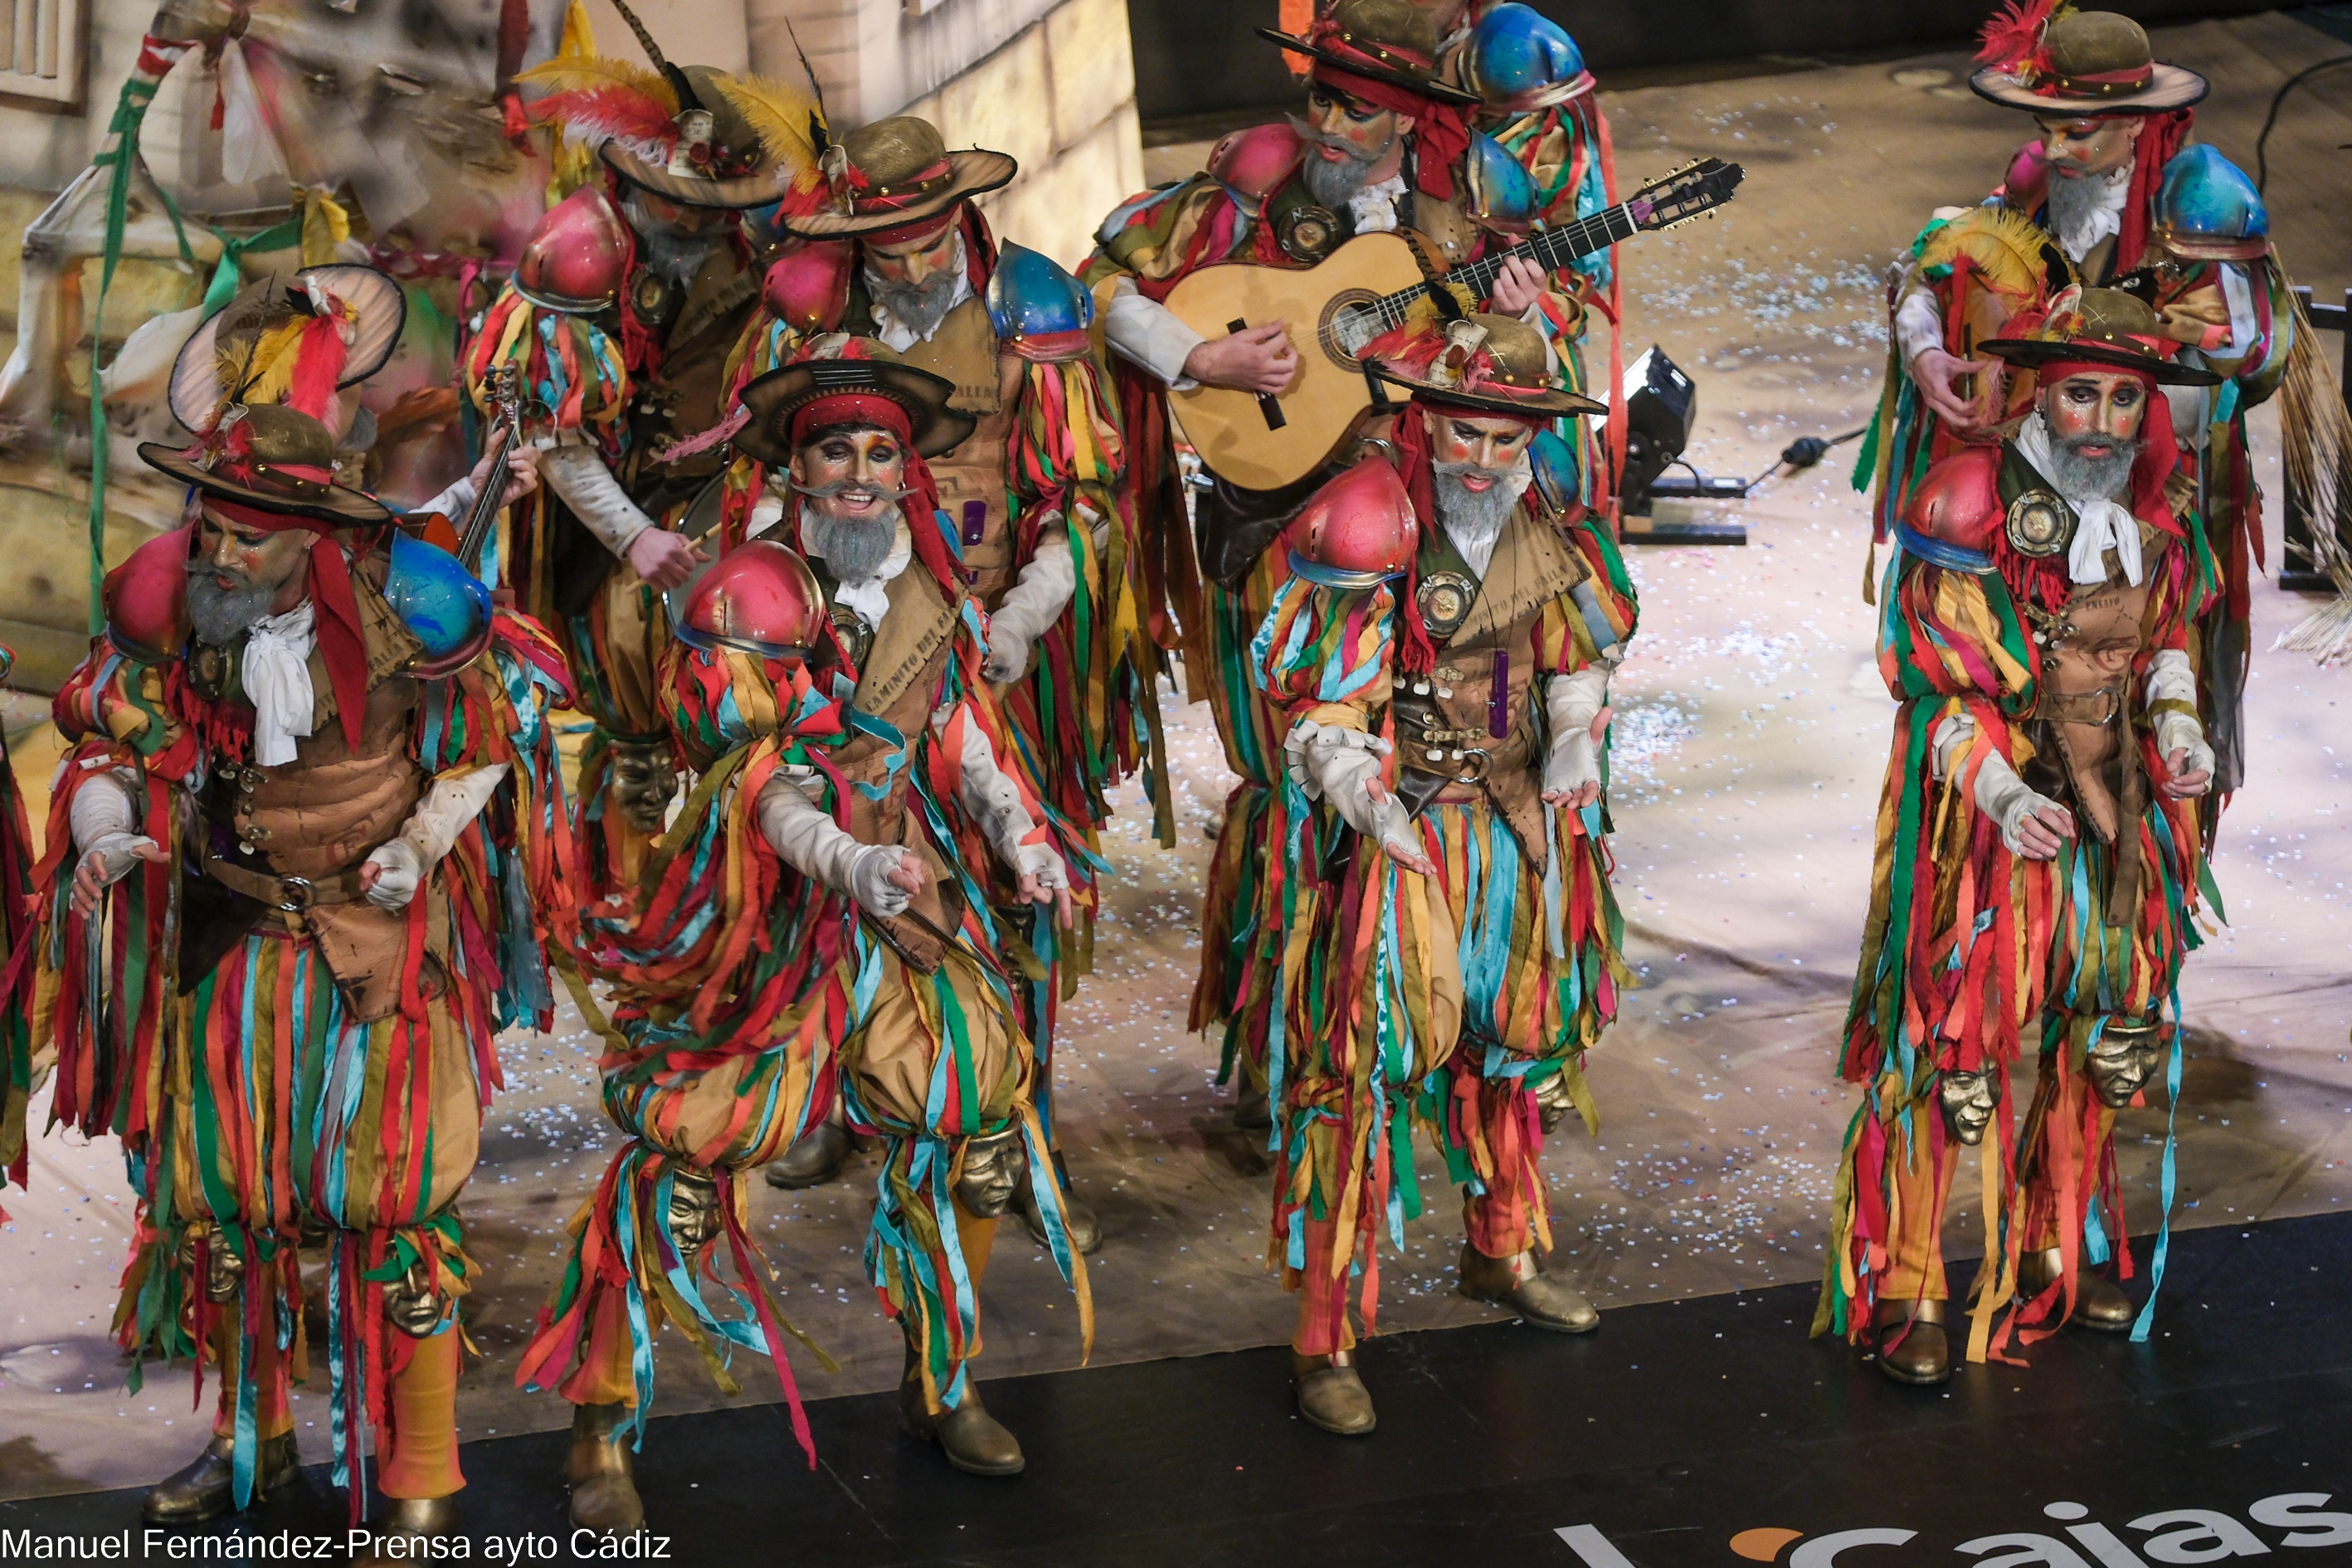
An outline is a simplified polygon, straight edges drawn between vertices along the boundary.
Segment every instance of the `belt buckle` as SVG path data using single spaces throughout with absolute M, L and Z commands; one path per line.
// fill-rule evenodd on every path
M 280 912 L 294 913 L 301 912 L 313 906 L 316 888 L 310 879 L 290 876 L 278 879 L 281 899 L 276 907 Z
M 1455 773 L 1454 783 L 1467 785 L 1483 782 L 1490 772 L 1491 753 L 1484 748 L 1468 748 L 1458 753 L 1465 765 L 1465 771 Z

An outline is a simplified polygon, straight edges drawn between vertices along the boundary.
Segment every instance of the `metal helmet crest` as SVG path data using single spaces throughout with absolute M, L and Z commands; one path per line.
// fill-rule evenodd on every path
M 1047 338 L 1087 331 L 1095 314 L 1092 296 L 1072 275 L 1045 255 L 1008 240 L 1001 247 L 997 265 L 987 285 L 985 301 L 992 327 L 1000 339 Z
M 1485 227 L 1503 234 L 1523 236 L 1530 232 L 1538 214 L 1540 196 L 1531 175 L 1523 164 L 1490 135 L 1474 130 L 1465 161 L 1465 200 L 1470 216 Z
M 620 295 L 633 245 L 625 221 L 601 186 L 591 184 L 573 192 L 541 216 L 520 255 L 511 280 L 517 291 L 537 305 L 569 313 L 587 313 L 609 307 Z

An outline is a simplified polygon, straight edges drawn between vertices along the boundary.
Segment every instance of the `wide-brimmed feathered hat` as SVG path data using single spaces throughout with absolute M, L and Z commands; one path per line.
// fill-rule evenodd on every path
M 405 321 L 405 300 L 396 281 L 373 268 L 330 264 L 253 284 L 198 327 L 175 361 L 169 394 L 173 415 L 197 437 L 186 448 L 145 442 L 138 452 L 149 465 L 211 494 L 268 510 L 352 526 L 383 523 L 393 515 L 382 501 L 334 483 L 336 392 L 374 374 L 391 356 Z
M 649 59 L 653 68 L 603 56 L 560 56 L 518 76 L 517 82 L 551 89 L 530 107 L 530 113 L 597 147 L 604 163 L 628 183 L 679 205 L 714 208 L 748 208 L 810 201 L 818 188 L 817 154 L 827 140 L 823 104 L 813 86 L 804 90 L 771 79 L 671 62 L 624 0 L 613 0 Z
M 2189 107 L 2205 98 L 2210 83 L 2192 70 L 2156 61 L 2145 30 L 2128 16 L 2106 11 L 2076 11 L 2057 0 L 2014 0 L 1986 26 L 1970 88 L 1990 101 L 2049 117 L 2076 119 L 2131 113 L 2157 113 Z
M 2215 385 L 2223 378 L 2210 371 L 2182 365 L 2165 356 L 2171 343 L 2161 336 L 2161 325 L 2153 309 L 2135 295 L 2113 288 L 2064 290 L 2054 298 L 2044 319 L 2021 337 L 1989 340 L 1979 344 L 1981 350 L 2010 363 L 2038 372 L 2053 365 L 2092 364 L 2143 374 L 2160 385 Z
M 1479 312 L 1455 321 L 1399 330 L 1372 342 L 1361 355 L 1381 379 L 1411 391 L 1418 400 L 1478 411 L 1544 419 L 1607 412 L 1604 405 L 1559 388 L 1553 380 L 1543 338 L 1536 329 L 1512 317 Z
M 1007 153 L 975 148 L 950 152 L 939 129 L 918 116 L 894 116 L 854 130 L 824 154 L 824 201 L 812 208 L 785 216 L 789 231 L 809 237 L 844 238 L 908 227 L 948 214 L 968 198 L 1001 188 L 1016 177 L 1018 163 Z
M 789 464 L 796 447 L 792 433 L 799 415 L 814 405 L 838 402 L 839 409 L 820 411 L 829 424 L 835 411 L 845 418 L 856 417 L 861 399 L 879 399 L 903 410 L 909 428 L 906 439 L 925 458 L 949 452 L 969 437 L 977 423 L 973 416 L 949 406 L 955 386 L 945 378 L 887 357 L 888 351 L 868 339 L 849 339 L 821 357 L 812 356 L 771 372 L 749 383 L 740 395 L 746 421 L 733 437 L 737 449 L 774 468 Z

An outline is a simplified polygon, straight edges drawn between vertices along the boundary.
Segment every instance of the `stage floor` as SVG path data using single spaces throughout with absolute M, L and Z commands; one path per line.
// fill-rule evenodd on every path
M 2027 1351 L 2030 1364 L 1965 1367 L 1940 1391 L 1894 1385 L 1841 1342 L 1807 1342 L 1812 1292 L 1794 1285 L 1620 1309 L 1580 1339 L 1498 1324 L 1381 1338 L 1362 1356 L 1381 1423 L 1368 1439 L 1336 1439 L 1292 1414 L 1282 1351 L 1256 1350 L 988 1383 L 988 1405 L 1023 1437 L 1029 1470 L 1003 1481 L 963 1477 L 897 1427 L 890 1394 L 842 1397 L 810 1405 L 820 1464 L 809 1469 L 775 1406 L 656 1418 L 638 1465 L 650 1532 L 685 1564 L 821 1563 L 832 1568 L 948 1563 L 1040 1568 L 1508 1563 L 1516 1568 L 1733 1568 L 1740 1559 L 1796 1568 L 1884 1568 L 1937 1562 L 2141 1568 L 2297 1546 L 2334 1548 L 2310 1563 L 2343 1561 L 2352 1510 L 2352 1349 L 2342 1331 L 2341 1281 L 2352 1268 L 2352 1215 L 2197 1231 L 2177 1238 L 2149 1343 L 2070 1331 Z M 491 1537 L 535 1533 L 570 1561 L 558 1433 L 469 1443 L 465 1521 L 481 1558 Z M 0 1505 L 0 1531 L 97 1535 L 137 1526 L 138 1492 L 127 1490 Z M 235 1529 L 256 1535 L 344 1528 L 321 1466 Z
M 1718 514 L 1747 524 L 1748 547 L 1634 550 L 1643 622 L 1618 682 L 1612 800 L 1618 889 L 1640 984 L 1589 1065 L 1602 1131 L 1563 1128 L 1545 1157 L 1561 1268 L 1605 1310 L 1813 1280 L 1838 1146 L 1854 1103 L 1832 1067 L 1867 897 L 1871 836 L 1893 708 L 1872 664 L 1873 611 L 1860 597 L 1869 536 L 1848 448 Z M 1690 458 L 1709 473 L 1759 474 L 1793 437 L 1853 430 L 1870 411 L 1885 361 L 1882 269 L 1937 204 L 1978 200 L 2031 125 L 1972 97 L 1960 54 L 1604 94 L 1626 185 L 1704 152 L 1744 161 L 1748 181 L 1722 218 L 1624 247 L 1629 352 L 1657 342 L 1700 383 L 1700 429 Z M 1067 1012 L 1056 1073 L 1064 1142 L 1079 1190 L 1102 1212 L 1108 1243 L 1090 1268 L 1099 1324 L 1092 1371 L 1147 1402 L 1160 1373 L 1127 1364 L 1281 1344 L 1293 1308 L 1263 1268 L 1267 1194 L 1264 1149 L 1234 1130 L 1213 1075 L 1218 1046 L 1185 1027 L 1208 842 L 1231 784 L 1203 704 L 1170 710 L 1179 847 L 1155 849 L 1130 790 L 1104 841 L 1115 867 L 1094 975 Z M 2225 817 L 2214 868 L 2231 918 L 2187 963 L 2181 999 L 2189 1027 L 2176 1224 L 2225 1226 L 2352 1205 L 2352 971 L 2344 713 L 2352 676 L 2269 647 L 2312 604 L 2258 583 L 2249 730 L 2255 774 Z M 131 1218 L 119 1150 L 52 1137 L 35 1145 L 31 1192 L 7 1194 L 0 1273 L 0 1499 L 142 1485 L 181 1466 L 203 1440 L 182 1370 L 158 1373 L 132 1397 L 107 1330 Z M 568 1010 L 550 1035 L 511 1034 L 464 1215 L 484 1281 L 467 1310 L 484 1358 L 462 1380 L 458 1419 L 467 1446 L 562 1426 L 566 1406 L 512 1386 L 520 1349 L 563 1262 L 564 1227 L 618 1142 L 597 1106 L 594 1038 Z M 895 1382 L 900 1350 L 858 1268 L 877 1161 L 866 1155 L 836 1184 L 798 1195 L 754 1188 L 755 1222 L 787 1288 L 786 1310 L 844 1365 L 837 1378 L 799 1365 L 810 1394 L 863 1394 Z M 2273 230 L 2294 275 L 2333 300 L 2352 281 L 2352 228 L 2341 221 L 2352 70 L 2297 88 L 2270 142 Z M 2199 132 L 2248 168 L 2270 97 L 2290 74 L 2346 47 L 2283 16 L 2159 30 L 2158 50 L 2213 78 Z M 1383 1260 L 1381 1362 L 1402 1366 L 1430 1331 L 1493 1323 L 1496 1314 L 1453 1293 L 1457 1206 L 1423 1150 L 1425 1215 Z M 1073 1369 L 1080 1352 L 1071 1298 L 1038 1249 L 1007 1226 L 986 1283 L 988 1378 Z M 2158 1105 L 2126 1114 L 2117 1142 L 2143 1257 L 2167 1113 Z M 727 1405 L 669 1335 L 656 1409 L 670 1415 Z M 1955 1197 L 1951 1256 L 1970 1256 L 1979 1228 L 1972 1189 Z M 2255 430 L 2263 483 L 2277 496 L 2275 433 L 2265 410 Z M 1454 1482 L 1513 1473 L 1499 1439 Z M 17 758 L 29 794 L 46 780 L 50 757 L 34 739 Z M 749 1401 L 775 1401 L 775 1381 L 758 1364 L 740 1366 Z M 324 1426 L 322 1395 L 298 1393 L 299 1418 Z M 1274 1374 L 1245 1356 L 1233 1376 L 1252 1388 Z M 773 1409 L 749 1409 L 731 1430 L 767 1430 Z M 1154 149 L 1186 173 L 1207 149 Z M 1870 1467 L 1884 1477 L 1919 1468 L 1890 1454 Z

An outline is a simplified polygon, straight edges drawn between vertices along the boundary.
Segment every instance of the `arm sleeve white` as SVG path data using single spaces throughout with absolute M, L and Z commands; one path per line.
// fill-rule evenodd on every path
M 1944 326 L 1937 296 L 1927 288 L 1914 286 L 1900 298 L 1893 319 L 1893 328 L 1903 363 L 1906 367 L 1926 349 L 1944 347 Z
M 441 775 L 411 812 L 399 835 L 371 853 L 367 861 L 379 867 L 380 876 L 366 895 L 370 902 L 394 910 L 407 906 L 428 872 L 446 854 L 457 837 L 479 814 L 509 772 L 509 764 L 499 763 Z
M 1118 353 L 1158 377 L 1175 391 L 1188 391 L 1199 384 L 1185 374 L 1184 366 L 1192 350 L 1206 341 L 1165 307 L 1143 295 L 1131 278 L 1118 279 L 1104 316 L 1106 339 Z
M 133 846 L 154 843 L 152 839 L 135 831 L 138 818 L 133 795 L 137 779 L 126 770 L 115 768 L 86 780 L 76 792 L 68 810 L 72 838 L 85 862 L 95 857 L 102 879 L 109 886 L 121 879 L 136 862 Z
M 2243 263 L 2223 263 L 2219 266 L 2220 280 L 2228 311 L 2231 338 L 2227 344 L 2212 352 L 2210 356 L 2235 361 L 2252 353 L 2257 337 L 2258 326 L 2251 281 Z
M 1976 774 L 1972 796 L 1979 810 L 1997 824 L 2005 846 L 2011 854 L 2021 853 L 2016 829 L 2026 816 L 2056 803 L 2029 788 L 1997 750 L 1988 753 Z M 1936 779 L 1947 778 L 1957 760 L 1966 752 L 1978 731 L 1974 718 L 1965 712 L 1948 715 L 1937 723 L 1930 737 L 1931 767 Z
M 1058 889 L 1069 886 L 1066 870 L 1057 851 L 1049 843 L 1024 843 L 1037 826 L 1028 812 L 1018 785 L 999 768 L 989 737 L 977 722 L 968 720 L 963 732 L 961 759 L 961 799 L 981 826 L 983 836 L 1002 859 L 1022 875 L 1035 877 L 1041 886 Z
M 1381 758 L 1394 749 L 1388 742 L 1360 731 L 1302 719 L 1294 725 L 1284 742 L 1289 775 L 1310 799 L 1323 799 L 1355 831 L 1376 840 L 1393 857 L 1401 851 L 1417 858 L 1423 853 L 1407 811 L 1392 795 L 1376 802 L 1370 794 L 1370 783 L 1380 774 Z
M 615 557 L 623 557 L 640 533 L 654 526 L 653 521 L 629 499 L 595 448 L 578 442 L 562 442 L 545 450 L 541 462 L 540 475 L 579 519 Z
M 850 897 L 869 912 L 885 917 L 898 915 L 908 906 L 909 893 L 887 879 L 898 864 L 903 851 L 893 846 L 863 844 L 843 829 L 781 770 L 765 783 L 755 804 L 758 821 L 764 837 L 783 860 L 807 877 Z
M 461 523 L 478 499 L 478 489 L 468 474 L 461 477 L 436 496 L 410 510 L 416 514 L 438 513 Z
M 2184 772 L 2211 772 L 2215 758 L 2194 710 L 2197 701 L 2197 686 L 2194 669 L 2185 650 L 2165 649 L 2154 654 L 2144 687 L 2145 700 L 2149 706 L 2167 700 L 2188 704 L 2192 712 L 2168 711 L 2158 714 L 2153 726 L 2159 754 L 2168 759 L 2177 751 L 2188 752 Z
M 1607 701 L 1608 684 L 1617 660 L 1605 658 L 1574 673 L 1549 677 L 1544 694 L 1551 737 L 1543 782 L 1544 793 L 1571 792 L 1587 784 L 1601 784 L 1599 746 L 1591 733 L 1591 726 Z
M 1051 521 L 1034 555 L 1021 570 L 1018 580 L 1006 593 L 988 622 L 989 653 L 982 670 L 989 679 L 1001 682 L 1013 680 L 1025 672 L 1034 640 L 1057 622 L 1074 594 L 1076 574 L 1066 534 Z

